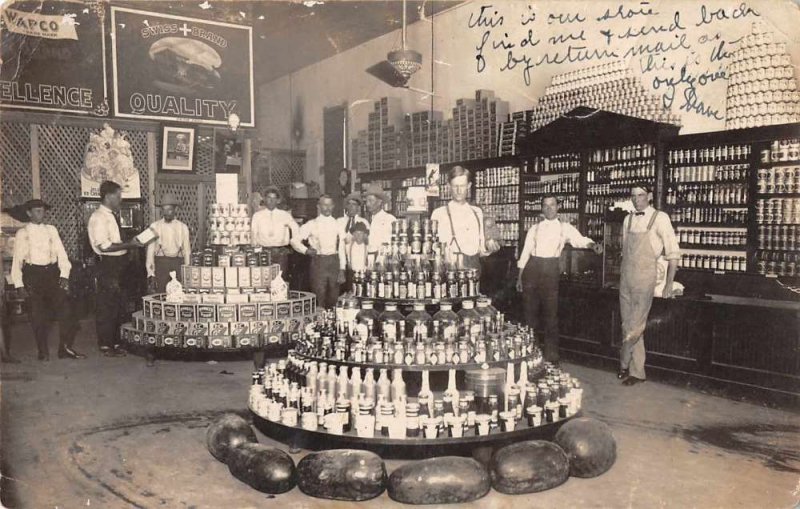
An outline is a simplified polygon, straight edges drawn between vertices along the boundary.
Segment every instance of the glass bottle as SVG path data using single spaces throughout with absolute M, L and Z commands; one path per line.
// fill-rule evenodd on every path
M 494 313 L 490 308 L 491 300 L 487 298 L 479 298 L 477 301 L 477 306 L 475 310 L 480 317 L 481 329 L 484 334 L 496 331 L 493 326 Z
M 433 319 L 439 322 L 441 329 L 441 339 L 449 344 L 458 340 L 459 317 L 456 313 L 452 311 L 452 303 L 448 302 L 441 302 L 439 311 L 433 315 Z
M 391 401 L 397 401 L 406 398 L 406 385 L 403 379 L 403 374 L 402 369 L 397 368 L 393 370 L 392 380 L 391 387 Z
M 390 302 L 386 304 L 385 309 L 379 316 L 379 321 L 384 341 L 388 343 L 392 343 L 400 339 L 399 332 L 399 324 L 405 320 L 402 314 L 397 309 L 396 303 Z
M 388 376 L 388 372 L 386 368 L 381 368 L 379 376 L 377 383 L 377 393 L 379 397 L 383 397 L 387 401 L 391 400 L 391 383 Z
M 480 317 L 474 309 L 474 301 L 470 300 L 466 300 L 462 302 L 462 309 L 458 312 L 459 322 L 459 331 L 461 336 L 467 336 L 474 340 L 480 338 L 481 322 Z
M 357 324 L 356 331 L 362 340 L 366 340 L 370 337 L 376 334 L 379 321 L 379 313 L 374 310 L 373 302 L 366 300 L 361 303 L 362 308 L 356 316 L 356 320 Z
M 411 331 L 412 337 L 419 339 L 427 343 L 430 339 L 430 328 L 432 319 L 430 315 L 426 312 L 424 303 L 414 303 L 413 310 L 406 318 L 406 331 Z
M 420 391 L 418 394 L 418 399 L 420 407 L 419 416 L 428 416 L 432 415 L 433 393 L 430 388 L 430 379 L 429 377 L 430 373 L 427 369 L 422 372 L 422 381 Z

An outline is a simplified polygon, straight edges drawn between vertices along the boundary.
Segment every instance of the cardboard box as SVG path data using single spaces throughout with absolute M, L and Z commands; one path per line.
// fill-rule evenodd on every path
M 238 270 L 238 287 L 251 287 L 251 267 L 240 267 Z
M 249 303 L 249 295 L 238 293 L 230 293 L 226 295 L 226 303 L 232 304 Z
M 231 334 L 231 325 L 227 322 L 214 322 L 209 324 L 209 335 L 227 335 Z
M 217 266 L 218 267 L 212 267 L 212 288 L 225 288 L 226 284 L 225 283 L 225 268 Z
M 202 282 L 201 273 L 201 267 L 195 266 L 189 266 L 189 282 L 188 286 L 196 288 L 201 287 L 201 280 Z
M 151 305 L 151 318 L 158 320 L 163 319 L 163 303 L 159 301 L 153 301 Z
M 276 318 L 281 319 L 289 318 L 291 314 L 291 306 L 289 302 L 280 302 L 276 304 Z
M 256 292 L 250 295 L 250 302 L 255 302 L 260 303 L 267 302 L 271 302 L 271 294 L 263 292 L 259 292 L 256 288 Z
M 201 336 L 183 336 L 183 348 L 205 348 L 206 344 L 206 336 L 199 335 Z
M 236 289 L 238 286 L 238 277 L 239 272 L 238 267 L 224 267 L 225 275 L 225 284 L 226 288 L 231 289 Z
M 258 319 L 258 315 L 257 304 L 251 303 L 245 304 L 239 304 L 238 307 L 238 321 L 252 321 Z
M 302 300 L 303 304 L 303 314 L 306 316 L 312 313 L 312 302 L 310 298 L 306 298 Z
M 265 286 L 264 281 L 262 267 L 250 267 L 250 277 L 251 281 L 250 286 L 257 288 L 261 288 Z
M 156 323 L 155 332 L 156 334 L 163 335 L 168 333 L 170 329 L 170 322 L 164 321 L 157 321 Z
M 188 335 L 194 336 L 201 335 L 208 335 L 209 328 L 209 324 L 204 322 L 193 322 L 189 324 Z
M 271 320 L 269 328 L 269 332 L 277 334 L 283 333 L 286 329 L 286 322 L 283 320 Z
M 202 322 L 212 322 L 217 321 L 216 304 L 211 304 L 206 303 L 202 304 L 196 304 L 197 314 L 197 321 Z
M 204 288 L 209 289 L 213 287 L 212 280 L 213 282 L 212 275 L 212 267 L 200 267 L 200 288 Z
M 187 304 L 197 304 L 202 302 L 203 294 L 199 293 L 186 293 L 183 298 L 182 303 Z
M 232 348 L 233 344 L 232 336 L 228 335 L 220 335 L 216 336 L 208 336 L 208 347 L 210 348 L 219 349 Z
M 235 322 L 231 323 L 230 334 L 234 336 L 246 334 L 250 334 L 251 331 L 250 322 L 245 322 L 239 321 L 241 322 Z
M 162 305 L 163 313 L 163 319 L 169 321 L 173 321 L 177 319 L 177 304 L 169 303 L 165 303 Z
M 238 321 L 238 310 L 236 304 L 218 304 L 217 307 L 217 321 L 222 321 L 227 322 Z
M 172 335 L 182 335 L 186 334 L 189 327 L 189 322 L 176 321 L 171 323 L 170 331 L 168 333 Z
M 225 296 L 224 293 L 219 293 L 213 292 L 215 293 L 210 293 L 202 295 L 202 303 L 215 304 L 224 304 L 225 300 Z
M 267 331 L 269 325 L 268 321 L 257 320 L 250 322 L 250 334 L 261 334 Z
M 302 316 L 303 312 L 303 304 L 302 300 L 296 300 L 291 302 L 291 316 L 294 317 Z
M 141 330 L 146 333 L 154 333 L 156 329 L 156 320 L 150 319 L 146 319 L 144 323 L 144 328 Z
M 196 309 L 196 304 L 180 304 L 178 307 L 178 317 L 180 321 L 194 322 L 197 320 Z

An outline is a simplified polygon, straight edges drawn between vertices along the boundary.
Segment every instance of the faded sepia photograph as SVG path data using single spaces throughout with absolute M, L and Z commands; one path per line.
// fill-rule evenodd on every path
M 398 508 L 415 506 L 465 508 L 800 508 L 800 4 L 792 0 L 0 0 L 0 457 L 0 508 Z

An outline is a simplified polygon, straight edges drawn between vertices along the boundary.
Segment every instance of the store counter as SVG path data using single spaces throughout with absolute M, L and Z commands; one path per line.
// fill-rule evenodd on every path
M 704 379 L 718 386 L 745 388 L 761 394 L 772 393 L 800 401 L 800 303 L 796 300 L 768 300 L 715 294 L 706 296 L 687 296 L 670 299 L 655 298 L 645 333 L 648 369 Z M 614 367 L 618 359 L 621 338 L 618 291 L 612 288 L 601 288 L 562 282 L 559 307 L 562 356 L 580 361 L 597 360 Z

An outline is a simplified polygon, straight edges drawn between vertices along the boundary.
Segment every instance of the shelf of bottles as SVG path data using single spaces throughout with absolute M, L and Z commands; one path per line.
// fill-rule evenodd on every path
M 718 145 L 709 147 L 669 150 L 665 174 L 666 188 L 664 198 L 676 230 L 682 253 L 680 268 L 707 270 L 717 272 L 747 272 L 747 224 L 750 199 L 749 181 L 750 169 L 750 145 Z
M 757 172 L 757 198 L 755 202 L 755 212 L 757 228 L 756 272 L 769 277 L 794 277 L 800 274 L 800 257 L 796 251 L 800 246 L 800 139 L 774 140 L 768 148 L 760 152 L 760 161 Z
M 534 157 L 527 166 L 522 185 L 523 198 L 522 203 L 522 210 L 521 233 L 523 237 L 529 229 L 541 220 L 542 206 L 542 198 L 547 195 L 554 195 L 559 203 L 559 216 L 562 221 L 567 221 L 574 225 L 578 224 L 580 177 L 582 158 L 579 152 Z
M 517 244 L 519 233 L 519 211 L 520 167 L 515 165 L 490 167 L 476 171 L 474 184 L 475 190 L 474 203 L 481 208 L 485 217 L 493 217 L 498 230 L 504 243 L 513 245 Z
M 592 217 L 601 218 L 605 211 L 614 203 L 624 201 L 630 197 L 631 185 L 638 182 L 646 182 L 653 187 L 656 179 L 656 155 L 655 146 L 651 144 L 641 144 L 595 150 L 590 153 L 586 175 L 586 200 L 584 211 L 588 222 Z M 597 221 L 592 221 L 595 235 L 600 234 Z
M 398 439 L 412 446 L 414 440 L 465 439 L 484 436 L 501 438 L 504 433 L 536 432 L 548 424 L 572 417 L 580 409 L 582 394 L 579 381 L 545 362 L 532 330 L 506 321 L 504 315 L 492 306 L 491 299 L 481 295 L 475 271 L 464 269 L 458 259 L 449 259 L 438 238 L 436 223 L 426 218 L 395 221 L 392 240 L 366 270 L 355 276 L 352 290 L 340 298 L 335 309 L 327 311 L 294 342 L 288 358 L 254 373 L 249 406 L 259 418 L 297 430 L 354 437 L 369 443 Z M 512 173 L 495 181 L 487 174 L 477 180 L 481 189 L 497 189 L 520 175 Z

